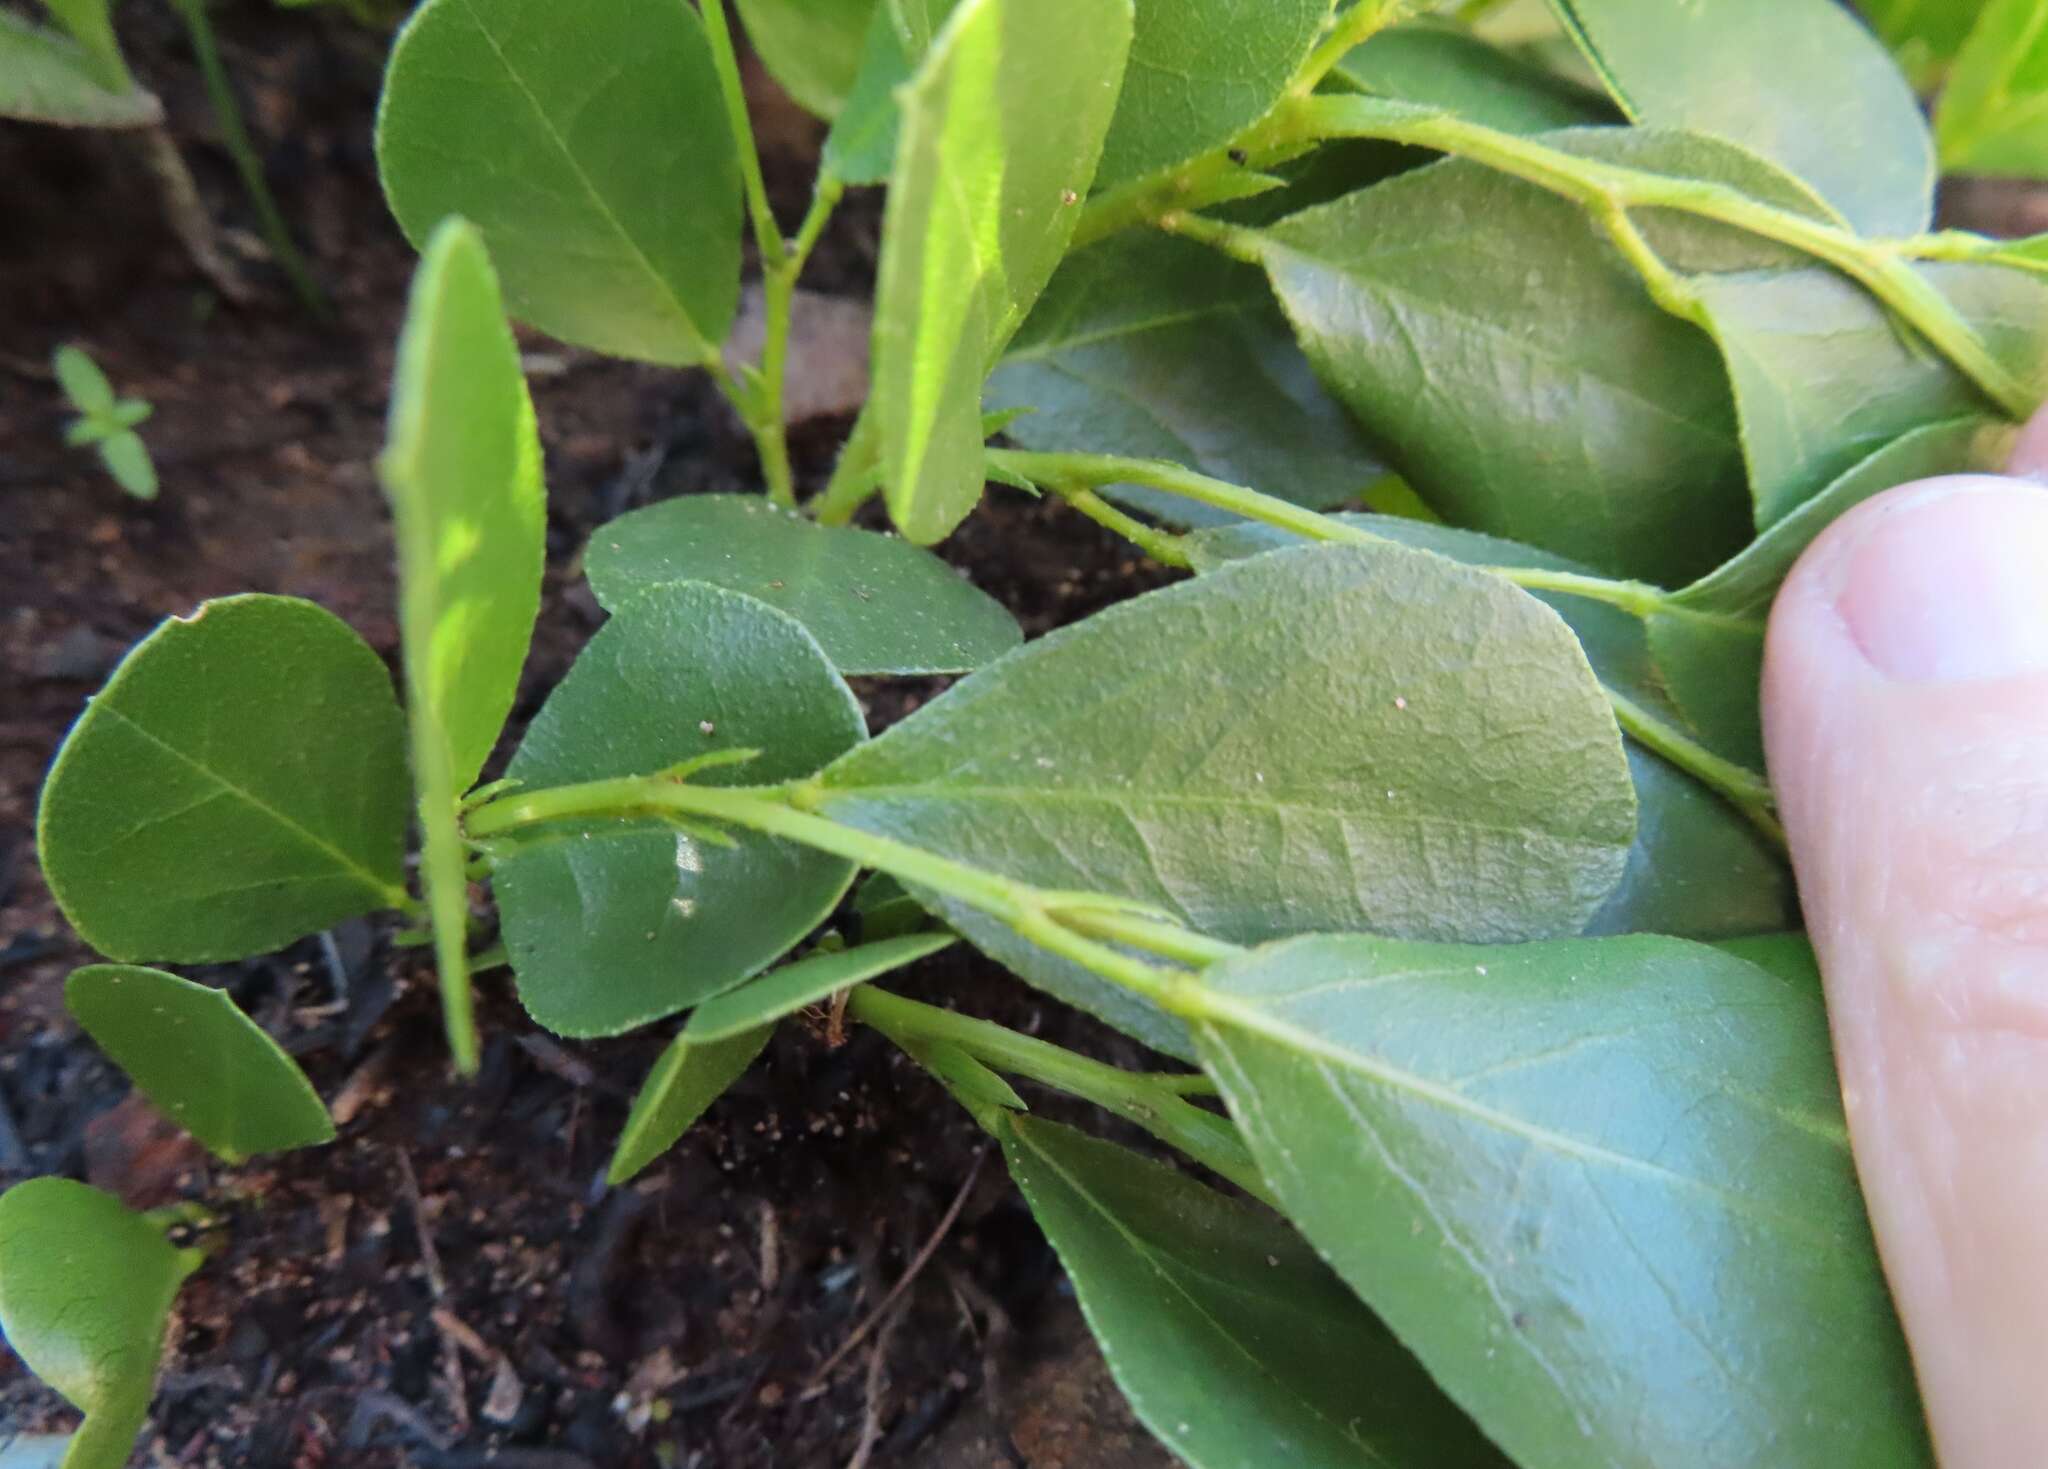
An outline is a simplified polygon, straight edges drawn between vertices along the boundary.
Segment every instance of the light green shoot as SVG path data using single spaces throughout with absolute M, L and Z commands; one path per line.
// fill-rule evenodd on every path
M 80 415 L 66 426 L 64 438 L 68 446 L 95 447 L 104 466 L 121 488 L 135 499 L 155 500 L 160 485 L 149 452 L 135 429 L 153 414 L 153 405 L 140 398 L 118 398 L 103 371 L 82 348 L 64 344 L 53 355 L 53 370 L 68 400 Z

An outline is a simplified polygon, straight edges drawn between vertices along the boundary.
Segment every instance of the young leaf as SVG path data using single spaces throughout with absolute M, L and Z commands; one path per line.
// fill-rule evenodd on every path
M 1010 439 L 1031 450 L 1109 453 L 1167 459 L 1233 482 L 1265 486 L 1287 500 L 1321 509 L 1349 500 L 1384 472 L 1345 411 L 1324 392 L 1277 311 L 1261 273 L 1192 242 L 1150 232 L 1132 232 L 1077 252 L 1063 263 L 988 381 L 983 404 L 989 409 L 1031 408 L 1004 429 Z M 1217 524 L 1232 517 L 1154 491 L 1122 486 L 1113 495 L 1174 524 Z
M 42 790 L 37 845 L 43 872 L 66 917 L 89 943 L 115 959 L 203 962 L 260 954 L 355 915 L 405 903 L 402 862 L 407 815 L 403 722 L 383 662 L 348 626 L 311 602 L 247 594 L 208 602 L 189 618 L 169 619 L 130 652 L 69 733 Z
M 1719 135 L 1755 149 L 1813 185 L 1861 232 L 1873 236 L 1907 236 L 1926 229 L 1931 218 L 1935 173 L 1933 147 L 1919 103 L 1881 44 L 1837 0 L 1719 0 L 1707 7 L 1690 0 L 1550 0 L 1623 111 L 1634 121 Z
M 86 1415 L 63 1460 L 65 1469 L 122 1469 L 146 1420 L 169 1312 L 180 1285 L 204 1260 L 199 1251 L 176 1249 L 165 1240 L 161 1224 L 129 1210 L 108 1194 L 67 1179 L 39 1176 L 0 1193 L 0 1331 L 28 1368 Z
M 1706 336 L 1656 307 L 1637 278 L 1574 204 L 1475 164 L 1450 159 L 1290 217 L 1257 237 L 1266 268 L 1307 354 L 1326 384 L 1362 421 L 1399 471 L 1433 508 L 1454 521 L 1573 557 L 1607 571 L 1668 583 L 1700 573 L 1739 548 L 1746 530 L 1741 462 L 1727 386 Z
M 742 189 L 737 154 L 701 19 L 679 0 L 581 0 L 575 11 L 574 45 L 565 45 L 560 8 L 549 0 L 425 0 L 395 42 L 378 114 L 376 149 L 387 199 L 409 239 L 421 246 L 451 213 L 472 220 L 489 247 L 513 314 L 566 341 L 612 354 L 675 366 L 714 362 L 738 305 Z
M 871 18 L 886 8 L 876 0 L 734 0 L 754 49 L 765 67 L 800 106 L 824 118 L 836 117 L 853 88 Z
M 922 1036 L 896 1036 L 897 1043 L 918 1066 L 929 1073 L 985 1127 L 993 1127 L 1000 1114 L 1028 1111 L 1028 1106 L 1007 1080 L 969 1051 L 951 1041 Z
M 1982 396 L 1944 360 L 1904 334 L 1896 322 L 1866 291 L 1826 268 L 1817 267 L 1701 277 L 1693 283 L 1735 391 L 1759 528 L 1766 530 L 1871 453 L 1913 429 L 1986 410 Z M 1995 265 L 1934 264 L 1920 268 L 1925 279 L 1952 302 L 2008 370 L 2038 393 L 2048 393 L 2048 281 Z
M 1860 0 L 1857 7 L 1889 47 L 1917 91 L 1928 92 L 1963 45 L 1982 9 L 1982 0 L 1969 0 L 1965 3 L 1930 3 L 1926 0 Z M 1939 140 L 1939 117 L 1937 112 L 1937 144 Z
M 679 1011 L 735 986 L 789 949 L 830 913 L 852 880 L 851 863 L 763 836 L 735 834 L 730 849 L 651 820 L 557 827 L 517 841 L 495 864 L 493 882 L 521 999 L 537 1021 L 564 1036 L 612 1035 Z M 712 785 L 784 781 L 808 775 L 864 737 L 860 707 L 809 634 L 796 621 L 748 597 L 697 582 L 656 587 L 616 608 L 532 722 L 506 774 L 533 789 L 612 777 L 653 774 L 705 753 L 737 749 L 762 752 L 746 764 L 700 768 L 689 779 Z
M 1271 109 L 1313 47 L 1330 10 L 1330 0 L 1264 0 L 1251 12 L 1238 0 L 1143 0 L 1137 4 L 1128 65 L 1094 181 L 1099 189 L 1181 164 L 1224 144 Z
M 112 85 L 82 46 L 57 30 L 33 23 L 10 11 L 0 10 L 0 117 L 67 126 L 102 128 L 130 128 L 154 125 L 162 120 L 162 108 L 155 96 L 132 85 Z
M 146 501 L 155 499 L 159 491 L 159 483 L 154 465 L 142 440 L 133 431 L 121 430 L 96 441 L 96 449 L 104 466 L 122 489 L 135 498 Z
M 660 502 L 616 519 L 594 534 L 586 555 L 585 571 L 599 603 L 612 609 L 648 587 L 683 580 L 702 581 L 756 598 L 802 622 L 843 675 L 966 673 L 1018 645 L 1023 633 L 1010 613 L 932 554 L 897 538 L 859 529 L 826 527 L 770 505 L 760 496 L 693 495 Z
M 876 5 L 863 44 L 859 66 L 823 144 L 820 165 L 821 173 L 852 185 L 879 184 L 888 178 L 896 152 L 901 125 L 897 94 L 913 73 L 914 62 L 887 4 Z
M 1767 1463 L 1782 1469 L 1930 1464 L 1909 1363 L 1874 1251 L 1850 1159 L 1820 997 L 1707 947 L 1647 936 L 1496 947 L 1419 945 L 1351 935 L 1283 942 L 1206 971 L 1208 1017 L 1193 1023 L 1204 1059 L 1283 1208 L 1336 1269 L 1419 1357 L 1435 1379 L 1523 1469 Z
M 75 970 L 65 984 L 66 1006 L 82 1027 L 163 1113 L 231 1166 L 256 1155 L 321 1145 L 336 1136 L 331 1118 L 300 1067 L 220 989 L 199 985 L 157 969 L 101 964 Z
M 1010 1171 L 1064 1266 L 1112 1373 L 1143 1423 L 1194 1469 L 1295 1465 L 1327 1469 L 1507 1469 L 1507 1462 L 1440 1392 L 1387 1329 L 1345 1289 L 1300 1237 L 1265 1210 L 1223 1197 L 1185 1173 L 1051 1122 L 1010 1115 L 1000 1126 Z
M 1748 820 L 1698 781 L 1630 740 L 1626 748 L 1639 811 L 1636 832 L 1621 882 L 1584 931 L 1591 933 L 1649 932 L 1704 939 L 1784 927 L 1798 920 L 1791 875 L 1781 857 Z M 1682 727 L 1684 717 L 1671 707 L 1651 658 L 1644 625 L 1626 611 L 1581 597 L 1548 592 L 1533 594 L 1556 610 L 1576 634 L 1599 682 L 1636 705 Z M 1385 516 L 1340 514 L 1337 521 L 1470 565 L 1542 569 L 1590 576 L 1588 568 L 1528 547 L 1467 531 Z M 1243 524 L 1196 534 L 1189 548 L 1198 569 L 1206 571 L 1234 559 L 1302 543 L 1287 532 L 1263 525 Z
M 770 972 L 704 1003 L 693 1012 L 683 1035 L 695 1045 L 729 1038 L 756 1027 L 767 1025 L 825 999 L 836 992 L 920 960 L 957 942 L 952 933 L 938 932 L 897 937 L 834 952 L 818 952 Z
M 1366 93 L 1432 106 L 1500 131 L 1522 134 L 1614 121 L 1614 112 L 1605 99 L 1552 72 L 1491 44 L 1462 28 L 1426 18 L 1384 30 L 1345 55 L 1331 74 L 1332 81 Z
M 871 944 L 931 930 L 932 921 L 922 905 L 908 893 L 900 881 L 887 873 L 874 872 L 860 883 L 851 900 L 851 910 L 859 921 L 858 931 L 863 942 Z
M 97 79 L 108 89 L 117 91 L 132 88 L 134 84 L 124 60 L 112 25 L 111 10 L 112 0 L 43 0 L 44 6 L 84 51 Z
M 1162 906 L 1201 932 L 1243 943 L 1327 927 L 1503 940 L 1578 931 L 1617 882 L 1634 827 L 1634 805 L 1615 721 L 1570 631 L 1546 608 L 1497 578 L 1399 547 L 1324 546 L 1272 553 L 1121 604 L 993 663 L 823 772 L 824 808 L 836 819 L 1045 887 L 1113 894 Z M 1146 1003 L 1045 955 L 990 920 L 941 902 L 947 921 L 1024 977 L 1166 1049 L 1185 1048 L 1179 1028 Z
M 876 292 L 873 405 L 879 422 L 886 497 L 894 523 L 913 543 L 930 544 L 948 533 L 979 499 L 983 482 L 980 389 L 988 368 L 1048 281 L 1071 236 L 1108 127 L 1131 36 L 1131 0 L 962 0 L 915 79 L 901 92 L 902 126 L 887 202 Z
M 680 1033 L 663 1052 L 635 1099 L 607 1171 L 607 1182 L 615 1187 L 628 1182 L 669 1149 L 756 1059 L 773 1033 L 772 1023 L 713 1041 L 703 1041 Z
M 458 797 L 474 783 L 511 709 L 538 609 L 545 553 L 545 513 L 538 431 L 490 261 L 474 228 L 452 216 L 437 227 L 422 256 L 397 353 L 388 441 L 378 469 L 393 511 L 399 557 L 400 609 L 412 759 L 422 837 L 421 871 L 452 1046 L 460 1070 L 473 1070 L 478 1050 L 468 996 L 468 856 L 457 822 Z
M 80 413 L 92 416 L 110 413 L 116 404 L 116 395 L 104 373 L 87 353 L 74 345 L 59 346 L 52 358 L 53 371 L 68 400 Z
M 2034 178 L 2048 175 L 2048 5 L 2041 0 L 1986 0 L 1946 77 L 1934 121 L 1942 168 L 1946 170 Z

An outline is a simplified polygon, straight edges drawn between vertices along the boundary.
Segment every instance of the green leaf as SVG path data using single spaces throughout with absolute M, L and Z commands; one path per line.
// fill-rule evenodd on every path
M 62 345 L 52 356 L 52 368 L 60 386 L 73 406 L 88 416 L 109 414 L 115 406 L 116 395 L 104 373 L 87 353 L 74 345 Z
M 1981 394 L 1941 358 L 1910 337 L 1866 291 L 1830 270 L 1817 267 L 1700 277 L 1693 282 L 1734 386 L 1759 529 L 1768 529 L 1865 457 L 1911 430 L 1987 410 Z M 1993 264 L 1932 264 L 1920 271 L 1977 330 L 1995 357 L 2036 393 L 2048 393 L 2048 281 Z
M 877 0 L 734 0 L 754 49 L 764 66 L 799 105 L 824 118 L 836 117 L 854 85 L 870 20 L 885 9 Z
M 646 588 L 681 580 L 703 581 L 754 597 L 802 622 L 843 675 L 966 673 L 1020 643 L 1022 632 L 1009 612 L 932 554 L 897 538 L 863 530 L 820 526 L 808 518 L 780 510 L 759 496 L 693 495 L 660 502 L 616 519 L 595 533 L 586 556 L 586 573 L 600 604 L 612 609 Z
M 560 1035 L 613 1035 L 692 1006 L 733 987 L 787 951 L 830 913 L 852 881 L 851 863 L 766 837 L 737 833 L 730 849 L 652 820 L 561 826 L 518 841 L 494 865 L 494 886 L 521 999 L 535 1019 Z M 864 737 L 860 707 L 809 634 L 794 620 L 751 598 L 700 583 L 680 583 L 652 589 L 616 608 L 532 722 L 506 774 L 532 788 L 659 772 L 709 752 L 760 750 L 752 762 L 700 768 L 689 779 L 711 785 L 782 781 L 807 776 Z
M 874 872 L 861 882 L 853 895 L 851 910 L 859 919 L 858 931 L 862 939 L 870 944 L 930 930 L 932 921 L 922 905 L 906 891 L 900 881 L 887 873 Z
M 458 825 L 458 798 L 474 783 L 510 712 L 538 610 L 545 555 L 545 510 L 538 431 L 491 264 L 476 230 L 453 216 L 439 225 L 422 255 L 398 348 L 387 447 L 377 466 L 393 512 L 399 556 L 400 608 L 412 757 L 422 839 L 421 870 L 450 1035 L 459 1070 L 474 1070 L 478 1049 L 468 998 L 468 855 Z
M 634 1101 L 606 1174 L 608 1183 L 616 1187 L 630 1180 L 670 1148 L 755 1060 L 772 1034 L 772 1024 L 714 1041 L 700 1041 L 685 1034 L 678 1035 L 664 1051 Z
M 1695 938 L 1713 938 L 1783 927 L 1797 920 L 1792 876 L 1776 850 L 1729 804 L 1689 775 L 1630 740 L 1626 747 L 1639 810 L 1636 832 L 1621 882 L 1587 927 L 1589 933 L 1651 932 Z M 1557 593 L 1534 593 L 1570 625 L 1600 682 L 1636 705 L 1683 727 L 1684 720 L 1667 700 L 1641 621 L 1623 610 L 1599 602 Z M 1468 565 L 1541 569 L 1589 575 L 1588 568 L 1555 556 L 1482 534 L 1385 516 L 1340 514 L 1337 521 Z M 1302 543 L 1290 533 L 1262 525 L 1245 524 L 1196 534 L 1188 545 L 1197 569 L 1206 571 L 1235 559 Z
M 159 483 L 153 462 L 141 438 L 130 430 L 121 430 L 96 441 L 96 448 L 104 466 L 123 490 L 136 499 L 147 501 L 157 498 Z
M 514 315 L 572 344 L 670 366 L 712 364 L 738 307 L 742 203 L 738 160 L 703 25 L 695 9 L 676 0 L 581 0 L 568 38 L 553 0 L 425 0 L 395 42 L 378 115 L 376 151 L 387 199 L 409 239 L 422 246 L 446 215 L 472 220 L 489 246 Z
M 2048 175 L 2048 4 L 2041 0 L 1986 0 L 1943 85 L 1934 125 L 1943 169 L 2032 178 Z
M 112 404 L 107 414 L 109 423 L 119 428 L 133 428 L 153 417 L 154 406 L 143 400 L 129 398 L 119 400 Z
M 877 977 L 943 950 L 957 941 L 953 934 L 940 932 L 897 937 L 833 952 L 818 952 L 777 969 L 704 1003 L 693 1012 L 683 1034 L 694 1044 L 727 1039 L 758 1026 L 767 1025 L 825 999 L 836 992 Z
M 1224 1197 L 1177 1169 L 1053 1123 L 1012 1115 L 1001 1126 L 1010 1171 L 1064 1266 L 1113 1375 L 1142 1422 L 1184 1462 L 1199 1469 L 1294 1465 L 1326 1469 L 1455 1469 L 1464 1466 L 1506 1469 L 1507 1462 L 1445 1398 L 1384 1326 L 1357 1301 L 1294 1232 L 1265 1210 Z
M 1330 11 L 1330 0 L 1263 0 L 1252 12 L 1239 0 L 1139 0 L 1130 45 L 1129 60 L 1095 180 L 1098 189 L 1178 165 L 1225 144 L 1272 109 L 1313 46 Z
M 1820 991 L 1822 979 L 1815 950 L 1805 932 L 1786 932 L 1723 940 L 1713 946 L 1749 962 L 1783 979 L 1816 993 Z
M 889 177 L 898 144 L 901 117 L 896 94 L 914 71 L 913 59 L 887 5 L 876 6 L 865 36 L 858 70 L 822 147 L 820 172 L 852 185 L 880 184 Z
M 405 903 L 402 862 L 407 815 L 403 724 L 384 664 L 351 629 L 315 604 L 285 597 L 247 595 L 209 601 L 189 618 L 170 618 L 130 652 L 66 737 L 43 789 L 37 818 L 42 871 L 66 916 L 86 941 L 115 959 L 206 962 L 264 953 L 352 916 Z
M 1551 0 L 1555 9 L 1631 120 L 1718 135 L 1750 147 L 1809 182 L 1866 235 L 1903 237 L 1926 229 L 1931 218 L 1935 175 L 1933 146 L 1917 99 L 1880 43 L 1837 0 L 1717 0 L 1709 7 L 1692 0 Z
M 1502 940 L 1578 931 L 1617 882 L 1635 824 L 1616 724 L 1575 640 L 1551 611 L 1497 578 L 1398 547 L 1319 546 L 1261 556 L 1120 604 L 993 663 L 823 772 L 824 808 L 835 819 L 1043 887 L 1104 893 L 1160 905 L 1200 932 L 1242 943 L 1327 927 Z M 1165 1049 L 1185 1048 L 1181 1029 L 1148 1004 L 1047 956 L 986 918 L 941 901 L 948 922 L 1025 978 Z
M 132 86 L 117 88 L 106 85 L 84 48 L 52 28 L 36 25 L 11 12 L 0 10 L 0 117 L 68 126 L 107 128 L 147 127 L 162 121 L 162 107 L 155 96 Z
M 998 1115 L 1018 1111 L 1029 1111 L 1026 1103 L 1007 1080 L 970 1052 L 954 1042 L 922 1036 L 902 1035 L 891 1037 L 914 1062 L 940 1082 L 984 1127 L 993 1128 Z
M 133 89 L 134 83 L 124 61 L 111 19 L 111 0 L 43 0 L 44 6 L 84 51 L 96 78 L 107 89 L 118 92 Z
M 1521 134 L 1614 121 L 1614 112 L 1605 99 L 1478 37 L 1463 28 L 1426 18 L 1383 31 L 1346 54 L 1331 74 L 1332 81 L 1366 93 L 1432 106 L 1491 128 Z
M 1273 284 L 1317 372 L 1431 507 L 1456 522 L 1572 557 L 1606 571 L 1665 583 L 1688 579 L 1735 552 L 1746 535 L 1742 469 L 1727 386 L 1708 338 L 1654 306 L 1637 278 L 1576 205 L 1473 163 L 1448 159 L 1290 217 L 1255 238 Z
M 876 299 L 873 403 L 879 422 L 885 492 L 892 518 L 906 537 L 922 545 L 941 539 L 973 508 L 983 488 L 980 389 L 988 368 L 1024 318 L 1067 247 L 1108 126 L 1131 35 L 1131 0 L 962 0 L 915 79 L 901 92 L 902 130 L 887 199 Z
M 197 984 L 157 969 L 100 963 L 75 970 L 65 984 L 66 1005 L 76 1020 L 162 1112 L 231 1166 L 256 1155 L 321 1145 L 336 1136 L 331 1118 L 302 1070 L 263 1029 L 249 1019 L 223 990 Z
M 1892 0 L 1859 0 L 1858 7 L 1892 51 L 1917 90 L 1926 91 L 1938 80 L 1948 62 L 1954 58 L 1986 4 L 1983 0 Z
M 1561 941 L 1504 948 L 1426 945 L 1332 935 L 1281 943 L 1206 971 L 1208 1017 L 1193 1023 L 1202 1052 L 1263 1172 L 1297 1226 L 1522 1469 L 1770 1463 L 1776 1469 L 1931 1465 L 1910 1366 L 1876 1258 L 1851 1162 L 1820 997 L 1710 948 L 1656 937 Z
M 197 1250 L 177 1250 L 166 1241 L 160 1223 L 129 1210 L 108 1194 L 67 1179 L 40 1176 L 0 1193 L 0 1330 L 29 1369 L 87 1415 L 63 1460 L 65 1469 L 122 1469 L 146 1421 L 170 1309 L 178 1289 L 204 1258 Z
M 1261 273 L 1201 245 L 1152 232 L 1132 232 L 1084 249 L 1064 261 L 986 385 L 984 407 L 1034 409 L 1006 426 L 1008 438 L 1031 450 L 1105 453 L 1170 460 L 1223 479 L 1260 486 L 1292 502 L 1322 509 L 1350 500 L 1384 472 L 1345 411 L 1325 393 L 1291 336 Z M 1176 524 L 1216 524 L 1233 518 L 1177 497 L 1128 486 L 1112 490 L 1115 497 Z

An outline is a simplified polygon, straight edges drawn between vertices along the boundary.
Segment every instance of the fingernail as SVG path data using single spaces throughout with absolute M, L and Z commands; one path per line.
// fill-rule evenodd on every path
M 1895 681 L 1941 683 L 2004 678 L 2048 669 L 2048 489 L 2021 481 L 1974 476 L 1932 483 L 1893 506 L 1881 508 L 1845 556 L 1836 603 L 1855 641 L 1875 668 Z

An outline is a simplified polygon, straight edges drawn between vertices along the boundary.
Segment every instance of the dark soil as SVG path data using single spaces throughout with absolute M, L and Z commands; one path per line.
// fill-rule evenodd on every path
M 260 299 L 239 309 L 217 299 L 168 234 L 147 177 L 122 138 L 0 125 L 0 842 L 0 1186 L 43 1172 L 86 1177 L 141 1204 L 200 1197 L 227 1220 L 219 1252 L 184 1295 L 143 1463 L 185 1466 L 797 1466 L 846 1464 L 874 1436 L 870 1464 L 1164 1465 L 1105 1382 L 1056 1263 L 973 1124 L 870 1032 L 833 1044 L 818 1026 L 787 1024 L 755 1070 L 639 1184 L 607 1193 L 601 1175 L 628 1103 L 666 1033 L 580 1046 L 552 1042 L 487 978 L 483 1074 L 470 1085 L 449 1078 L 429 973 L 381 927 L 357 922 L 273 958 L 205 970 L 299 1055 L 343 1126 L 333 1147 L 222 1172 L 163 1126 L 61 1013 L 61 977 L 89 955 L 58 917 L 36 871 L 31 823 L 41 773 L 77 710 L 127 646 L 163 617 L 235 590 L 285 592 L 321 601 L 390 657 L 396 644 L 389 530 L 373 476 L 394 335 L 413 258 L 381 206 L 368 130 L 385 38 L 329 14 L 246 3 L 222 13 L 223 40 L 284 206 L 338 305 L 338 325 L 317 328 L 247 242 L 249 221 L 174 23 L 163 6 L 122 12 L 136 70 L 166 99 L 173 130 Z M 551 494 L 549 591 L 514 726 L 528 717 L 598 621 L 571 565 L 593 527 L 651 497 L 756 485 L 752 446 L 702 378 L 605 360 L 529 339 Z M 1003 492 L 942 549 L 1039 633 L 1162 579 L 1087 522 Z M 44 364 L 59 341 L 85 343 L 121 390 L 156 403 L 144 432 L 163 475 L 159 501 L 134 503 L 60 437 L 66 411 Z M 1135 1049 L 957 950 L 905 975 L 899 987 L 1132 1063 Z M 790 218 L 801 207 L 817 128 L 762 85 L 759 104 L 772 190 Z M 855 298 L 870 284 L 878 213 L 869 200 L 842 211 L 808 284 Z M 821 1383 L 816 1372 L 882 1299 L 963 1191 L 966 1203 L 890 1325 L 871 1334 Z M 0 1435 L 68 1422 L 59 1401 L 0 1353 Z M 796 434 L 799 471 L 818 483 L 847 424 L 821 420 Z M 864 687 L 878 725 L 913 705 L 926 687 Z

